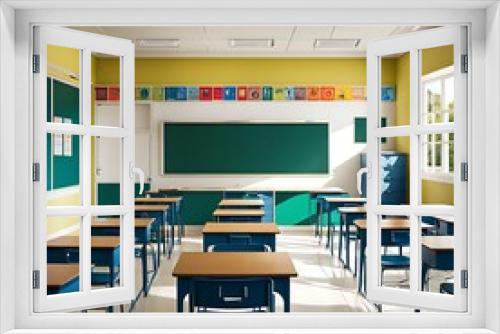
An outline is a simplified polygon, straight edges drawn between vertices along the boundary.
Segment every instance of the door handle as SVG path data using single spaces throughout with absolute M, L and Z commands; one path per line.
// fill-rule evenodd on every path
M 362 193 L 361 182 L 362 184 L 362 175 L 368 172 L 368 168 L 366 167 L 362 167 L 364 168 L 359 169 L 357 173 L 357 189 L 359 194 L 361 195 Z
M 136 168 L 132 162 L 130 164 L 130 178 L 134 180 L 136 174 L 139 178 L 139 194 L 142 195 L 144 190 L 145 176 L 144 171 L 141 169 L 137 167 Z

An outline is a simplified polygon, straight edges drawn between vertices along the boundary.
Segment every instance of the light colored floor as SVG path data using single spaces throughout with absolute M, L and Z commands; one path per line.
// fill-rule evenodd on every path
M 318 245 L 318 241 L 313 235 L 312 227 L 296 228 L 290 228 L 282 227 L 277 239 L 277 251 L 289 253 L 298 272 L 298 278 L 291 279 L 291 312 L 365 312 L 375 310 L 356 292 L 356 282 L 351 273 L 340 266 L 339 262 L 329 255 L 324 247 Z M 170 260 L 163 258 L 159 273 L 156 278 L 147 298 L 141 297 L 135 308 L 134 312 L 175 312 L 176 294 L 176 279 L 170 275 L 179 255 L 183 251 L 202 251 L 201 227 L 189 227 L 181 245 L 176 245 L 174 253 Z M 136 282 L 138 292 L 142 283 L 140 273 L 140 260 L 136 259 Z M 281 299 L 278 296 L 276 304 L 276 312 L 283 310 Z

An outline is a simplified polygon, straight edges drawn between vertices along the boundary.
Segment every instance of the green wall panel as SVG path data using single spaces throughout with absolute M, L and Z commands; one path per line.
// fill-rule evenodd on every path
M 98 205 L 119 205 L 120 199 L 120 189 L 118 183 L 98 183 L 97 186 Z M 140 186 L 137 182 L 135 185 L 135 197 L 139 196 L 139 190 Z M 145 182 L 144 187 L 144 191 L 150 190 L 150 184 Z
M 313 208 L 309 193 L 299 192 L 276 192 L 275 205 L 275 215 L 276 223 L 280 225 L 307 225 L 313 223 L 312 218 L 316 213 L 316 207 Z
M 299 174 L 328 173 L 328 123 L 275 124 L 209 123 L 165 123 L 164 128 L 164 172 L 185 174 L 194 173 L 245 173 L 256 174 L 260 173 L 279 174 L 294 173 Z

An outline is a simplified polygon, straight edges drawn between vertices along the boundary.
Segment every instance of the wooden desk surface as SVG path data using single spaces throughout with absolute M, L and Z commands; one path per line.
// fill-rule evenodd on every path
M 183 197 L 162 197 L 154 198 L 148 197 L 150 198 L 135 198 L 135 202 L 136 204 L 141 203 L 147 203 L 151 204 L 155 203 L 164 204 L 175 203 L 179 202 L 182 198 Z
M 325 201 L 329 203 L 366 203 L 366 198 L 354 197 L 356 198 L 350 197 L 325 197 Z
M 407 219 L 383 219 L 382 222 L 381 229 L 395 229 L 393 230 L 400 229 L 404 230 L 410 228 L 410 221 Z M 364 218 L 359 220 L 355 220 L 354 225 L 355 223 L 356 227 L 363 230 L 367 228 L 367 222 Z M 422 229 L 428 229 L 433 228 L 433 226 L 428 224 L 421 224 Z
M 150 211 L 157 211 L 155 212 L 161 211 L 165 211 L 169 209 L 169 205 L 158 204 L 154 205 L 150 204 L 151 205 L 137 205 L 136 203 L 135 207 L 135 211 L 141 211 L 139 212 Z
M 354 207 L 342 207 L 338 208 L 338 211 L 341 213 L 348 213 L 346 214 L 353 213 L 358 213 L 360 214 L 365 213 L 366 215 L 367 210 L 365 206 L 358 206 Z
M 47 286 L 52 288 L 56 288 L 61 286 L 69 282 L 73 279 L 79 276 L 79 264 L 47 264 Z
M 120 237 L 116 236 L 91 236 L 91 242 L 92 248 L 103 249 L 114 249 L 120 245 Z M 47 248 L 80 248 L 80 240 L 79 236 L 63 236 L 54 239 L 47 242 Z
M 452 250 L 454 249 L 454 245 L 453 236 L 422 236 L 422 245 L 430 249 L 435 250 Z
M 224 199 L 219 202 L 219 206 L 264 206 L 264 201 L 261 199 Z
M 238 216 L 264 216 L 265 213 L 264 210 L 256 209 L 217 209 L 213 212 L 213 216 L 217 217 L 222 216 L 231 216 L 229 217 Z
M 205 234 L 228 233 L 237 233 L 270 234 L 279 234 L 280 232 L 276 224 L 272 223 L 224 223 L 210 222 L 205 224 L 202 233 Z
M 91 226 L 96 228 L 119 227 L 121 222 L 119 218 L 93 218 L 92 221 Z M 134 220 L 135 227 L 143 227 L 141 228 L 147 227 L 153 223 L 154 222 L 154 218 L 135 218 L 135 222 Z
M 264 276 L 279 277 L 296 277 L 297 273 L 288 253 L 265 252 L 182 252 L 174 268 L 172 275 L 178 277 L 186 276 L 191 277 L 195 276 L 202 277 L 260 277 Z

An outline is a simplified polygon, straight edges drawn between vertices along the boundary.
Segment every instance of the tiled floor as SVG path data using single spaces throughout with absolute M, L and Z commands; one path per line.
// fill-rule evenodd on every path
M 291 279 L 291 312 L 362 312 L 373 311 L 373 308 L 356 292 L 356 282 L 351 273 L 341 267 L 338 262 L 331 257 L 323 246 L 319 246 L 317 239 L 313 237 L 313 231 L 311 227 L 299 228 L 290 228 L 282 227 L 282 231 L 277 240 L 277 252 L 289 252 L 299 274 L 298 278 Z M 176 282 L 171 273 L 181 251 L 201 251 L 201 227 L 190 227 L 181 245 L 177 245 L 174 254 L 170 260 L 163 258 L 159 273 L 155 279 L 148 298 L 141 297 L 136 306 L 134 312 L 175 312 Z M 141 284 L 140 269 L 140 263 L 138 258 L 136 262 L 137 270 L 136 284 L 138 291 Z M 282 302 L 278 296 L 276 306 L 276 312 L 282 311 Z

